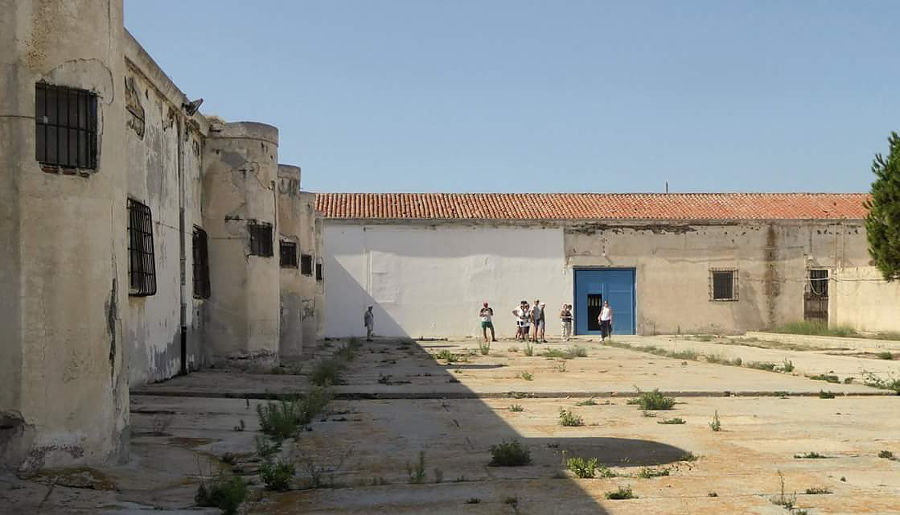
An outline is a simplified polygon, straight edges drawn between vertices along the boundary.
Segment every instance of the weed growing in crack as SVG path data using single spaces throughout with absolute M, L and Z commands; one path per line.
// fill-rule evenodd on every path
M 524 408 L 519 404 L 512 404 L 508 409 L 512 412 L 523 412 Z
M 633 499 L 638 497 L 633 494 L 632 488 L 627 485 L 625 486 L 619 486 L 617 490 L 604 493 L 604 497 L 609 500 L 618 500 Z
M 317 462 L 316 460 L 309 456 L 305 457 L 300 460 L 308 477 L 309 483 L 309 487 L 314 489 L 325 488 L 330 488 L 335 486 L 334 476 L 342 467 L 347 458 L 353 454 L 354 449 L 352 447 L 341 455 L 336 464 L 332 465 Z
M 420 450 L 417 462 L 413 464 L 407 462 L 406 467 L 410 484 L 420 484 L 424 483 L 426 476 L 425 468 L 426 468 L 425 452 Z
M 877 352 L 877 356 L 879 359 L 888 360 L 892 360 L 894 355 L 890 352 L 887 351 Z
M 472 497 L 465 501 L 466 504 L 479 504 L 481 501 L 481 499 L 476 497 Z
M 709 425 L 712 430 L 712 431 L 717 432 L 721 431 L 722 426 L 718 414 L 717 410 L 716 410 L 713 418 Z
M 825 381 L 829 383 L 840 383 L 840 379 L 837 375 L 829 374 L 820 374 L 812 376 L 808 376 L 809 379 L 816 380 Z
M 233 430 L 236 432 L 241 432 L 245 430 L 245 423 L 243 419 L 240 419 L 238 425 L 234 426 Z
M 640 406 L 642 410 L 671 410 L 675 403 L 675 399 L 671 397 L 667 397 L 657 388 L 649 392 L 644 392 L 637 388 L 638 396 L 633 400 L 629 400 L 628 404 L 636 404 Z
M 816 452 L 808 452 L 803 454 L 795 454 L 794 457 L 796 459 L 824 459 L 828 457 Z
M 583 426 L 584 424 L 583 418 L 570 410 L 565 409 L 561 409 L 559 417 L 559 424 L 568 427 Z
M 878 453 L 878 457 L 884 459 L 894 460 L 895 459 L 894 454 L 890 451 L 886 450 L 882 450 Z
M 447 349 L 443 349 L 434 355 L 434 358 L 446 361 L 450 364 L 459 360 L 459 356 L 453 353 Z
M 647 479 L 656 477 L 669 476 L 670 472 L 669 468 L 664 468 L 642 467 L 638 473 L 639 478 Z
M 900 379 L 893 376 L 891 376 L 887 379 L 881 378 L 870 372 L 864 371 L 863 375 L 864 385 L 880 389 L 892 390 L 900 395 Z
M 835 397 L 835 393 L 828 391 L 820 390 L 819 394 L 819 398 L 824 399 L 834 399 Z
M 294 464 L 279 459 L 274 461 L 265 461 L 260 465 L 259 470 L 260 476 L 266 486 L 267 489 L 277 491 L 284 491 L 288 489 L 295 472 Z
M 574 473 L 579 478 L 585 479 L 586 478 L 594 478 L 596 471 L 598 462 L 597 458 L 586 459 L 579 457 L 568 458 L 566 462 L 566 468 Z
M 343 361 L 333 358 L 321 361 L 315 365 L 309 377 L 309 380 L 311 384 L 323 387 L 338 384 L 339 380 L 339 376 L 345 365 Z
M 502 466 L 506 467 L 527 465 L 531 463 L 530 450 L 524 445 L 517 440 L 505 441 L 499 444 L 490 446 L 492 459 L 489 465 L 494 466 Z
M 281 445 L 281 441 L 274 441 L 264 436 L 256 436 L 256 442 L 257 454 L 264 459 L 275 454 L 280 451 Z
M 331 393 L 323 388 L 313 388 L 305 395 L 297 399 L 284 400 L 257 405 L 257 412 L 261 431 L 268 435 L 281 440 L 294 436 L 302 428 L 311 423 L 314 418 L 323 411 L 332 398 Z
M 832 492 L 831 490 L 825 487 L 810 487 L 805 490 L 805 494 L 812 495 L 831 494 Z
M 774 371 L 776 364 L 769 362 L 748 362 L 745 367 L 761 370 L 770 371 Z
M 527 371 L 521 371 L 518 375 L 518 377 L 524 380 L 528 381 L 532 381 L 533 379 L 533 375 L 531 372 Z
M 672 418 L 659 421 L 656 422 L 659 424 L 686 424 L 685 420 L 679 417 L 676 417 Z
M 786 373 L 791 373 L 795 369 L 794 365 L 791 360 L 784 359 L 782 363 L 782 371 Z
M 524 354 L 529 357 L 533 356 L 534 352 L 534 348 L 531 342 L 526 342 L 525 345 Z
M 486 342 L 479 342 L 478 347 L 479 345 L 479 351 L 481 355 L 488 355 L 490 352 L 490 342 L 488 341 Z
M 785 482 L 783 474 L 779 471 L 778 472 L 780 483 L 780 496 L 770 498 L 770 503 L 781 506 L 790 511 L 792 511 L 796 503 L 796 492 L 792 495 L 786 495 L 785 490 Z
M 576 406 L 592 406 L 597 405 L 597 403 L 593 398 L 578 402 L 577 401 Z
M 566 373 L 567 369 L 566 361 L 560 361 L 556 366 L 556 370 L 561 373 Z
M 234 515 L 247 496 L 247 487 L 242 477 L 229 475 L 221 473 L 217 476 L 207 480 L 201 480 L 195 495 L 195 501 L 198 506 L 205 507 L 217 507 L 226 515 Z
M 645 417 L 649 418 L 653 418 L 657 417 L 657 414 L 647 410 L 642 410 L 642 416 Z

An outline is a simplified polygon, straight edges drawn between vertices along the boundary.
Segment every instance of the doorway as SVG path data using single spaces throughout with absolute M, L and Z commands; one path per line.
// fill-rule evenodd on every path
M 617 269 L 604 268 L 600 269 L 575 269 L 575 303 L 574 308 L 575 322 L 575 334 L 600 334 L 600 328 L 597 319 L 604 300 L 608 301 L 613 312 L 613 334 L 635 334 L 636 325 L 635 292 L 635 269 Z

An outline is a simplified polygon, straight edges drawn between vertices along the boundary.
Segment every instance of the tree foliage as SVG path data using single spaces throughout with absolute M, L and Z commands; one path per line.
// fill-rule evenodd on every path
M 895 132 L 888 138 L 890 150 L 886 158 L 877 153 L 873 162 L 872 170 L 876 177 L 871 190 L 871 199 L 866 202 L 865 207 L 869 210 L 865 221 L 870 254 L 873 258 L 876 266 L 888 282 L 900 278 L 900 136 Z

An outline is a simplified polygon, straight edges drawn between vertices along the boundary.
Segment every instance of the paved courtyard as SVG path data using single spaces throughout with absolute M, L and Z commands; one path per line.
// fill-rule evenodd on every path
M 360 346 L 332 390 L 336 398 L 305 432 L 283 442 L 279 456 L 296 464 L 290 491 L 277 493 L 262 488 L 259 473 L 257 404 L 308 391 L 312 362 L 263 371 L 208 370 L 134 390 L 132 398 L 132 459 L 126 464 L 106 468 L 47 471 L 33 478 L 0 477 L 0 501 L 14 512 L 137 511 L 156 508 L 175 512 L 192 509 L 199 476 L 226 469 L 252 482 L 249 499 L 240 509 L 254 513 L 789 513 L 774 501 L 788 500 L 799 513 L 900 513 L 900 461 L 880 456 L 900 455 L 900 397 L 881 387 L 900 376 L 900 342 L 755 334 L 737 338 L 698 336 L 617 337 L 611 346 L 589 338 L 535 345 L 529 357 L 524 342 L 499 341 L 483 356 L 476 340 L 416 341 L 381 339 Z M 532 464 L 520 467 L 491 467 L 491 446 L 516 439 L 531 451 Z M 671 410 L 645 411 L 628 401 L 638 392 L 657 388 L 677 401 Z M 609 477 L 578 479 L 563 463 L 571 457 L 596 458 Z M 322 341 L 315 359 L 326 359 L 348 342 Z M 560 409 L 570 410 L 583 424 L 570 427 L 560 425 Z M 610 500 L 605 494 L 630 486 L 634 499 Z M 721 430 L 709 426 L 717 415 Z

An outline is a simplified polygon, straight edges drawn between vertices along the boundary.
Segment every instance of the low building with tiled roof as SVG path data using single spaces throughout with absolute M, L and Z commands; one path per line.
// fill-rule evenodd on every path
M 736 332 L 766 328 L 801 319 L 827 321 L 830 315 L 828 292 L 836 268 L 869 264 L 864 227 L 866 193 L 697 193 L 685 194 L 511 193 L 318 193 L 316 204 L 325 221 L 327 336 L 361 335 L 358 319 L 364 306 L 375 305 L 379 332 L 385 335 L 423 337 L 480 335 L 478 309 L 484 300 L 495 305 L 497 332 L 510 337 L 514 330 L 513 309 L 523 300 L 545 302 L 549 332 L 559 334 L 559 309 L 562 304 L 574 304 L 575 334 L 593 334 L 600 331 L 596 319 L 602 304 L 608 300 L 615 314 L 614 331 L 619 334 L 695 332 Z

